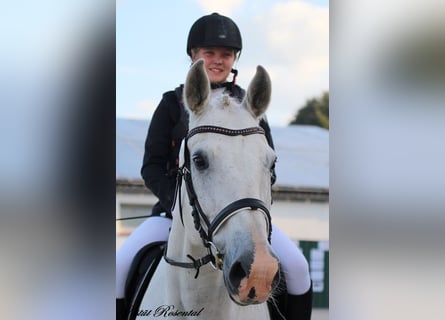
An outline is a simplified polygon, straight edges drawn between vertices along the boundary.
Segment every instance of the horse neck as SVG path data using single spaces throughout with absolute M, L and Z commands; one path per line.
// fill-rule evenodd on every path
M 179 289 L 175 291 L 181 296 L 180 300 L 186 304 L 191 301 L 196 304 L 194 296 L 190 301 L 190 297 L 182 294 L 196 290 L 196 286 L 205 283 L 207 287 L 214 289 L 204 295 L 206 300 L 211 301 L 220 301 L 221 303 L 232 304 L 229 300 L 227 292 L 223 284 L 223 273 L 219 270 L 215 270 L 209 263 L 200 268 L 198 278 L 195 279 L 196 270 L 191 268 L 183 268 L 174 266 L 170 266 L 168 270 L 172 274 L 167 277 L 171 280 L 176 281 L 173 285 Z M 201 240 L 192 242 L 186 234 L 186 232 L 196 233 L 197 237 L 199 238 L 198 232 L 192 227 L 186 230 L 186 215 L 191 216 L 191 210 L 189 207 L 186 195 L 182 201 L 184 221 L 185 225 L 182 224 L 179 210 L 175 212 L 168 242 L 167 256 L 176 261 L 189 263 L 193 261 L 186 256 L 189 255 L 195 259 L 199 259 L 207 255 L 208 253 Z M 208 302 L 202 302 L 204 305 Z M 178 208 L 178 203 L 175 207 Z
M 182 306 L 185 310 L 205 308 L 204 312 L 211 319 L 219 320 L 226 319 L 237 319 L 238 309 L 239 307 L 231 301 L 224 285 L 223 275 L 220 270 L 214 270 L 208 263 L 200 268 L 198 278 L 195 279 L 196 269 L 181 268 L 173 266 L 168 266 L 166 278 L 170 288 L 174 288 L 174 291 L 169 293 L 169 301 L 175 301 L 175 305 Z M 178 211 L 174 217 L 168 244 L 168 250 L 167 254 L 169 258 L 183 262 L 192 262 L 187 256 L 188 253 L 196 259 L 201 258 L 207 254 L 207 250 L 201 245 L 192 244 L 186 237 L 185 230 Z M 191 214 L 186 208 L 182 214 Z M 194 232 L 198 232 L 193 229 L 189 231 Z

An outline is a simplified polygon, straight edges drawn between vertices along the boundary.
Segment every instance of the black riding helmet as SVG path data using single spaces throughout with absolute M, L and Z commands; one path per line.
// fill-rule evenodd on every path
M 242 41 L 240 32 L 236 24 L 228 17 L 213 12 L 212 14 L 204 16 L 197 20 L 192 26 L 189 33 L 187 43 L 187 53 L 191 58 L 191 49 L 198 47 L 228 47 L 233 48 L 237 51 L 242 50 Z

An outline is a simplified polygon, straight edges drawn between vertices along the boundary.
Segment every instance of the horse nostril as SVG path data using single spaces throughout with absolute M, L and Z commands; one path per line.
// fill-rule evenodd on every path
M 244 268 L 241 262 L 237 262 L 232 265 L 229 275 L 229 278 L 230 282 L 233 287 L 234 288 L 238 288 L 242 279 L 244 279 L 247 275 L 247 273 Z

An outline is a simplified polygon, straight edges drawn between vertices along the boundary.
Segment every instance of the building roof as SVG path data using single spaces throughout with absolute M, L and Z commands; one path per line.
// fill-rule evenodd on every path
M 278 160 L 276 164 L 277 181 L 274 187 L 284 190 L 298 189 L 303 190 L 329 190 L 329 131 L 316 126 L 298 125 L 283 127 L 271 127 L 272 135 Z M 141 180 L 140 170 L 144 152 L 144 144 L 149 124 L 147 120 L 116 119 L 116 179 L 123 181 Z

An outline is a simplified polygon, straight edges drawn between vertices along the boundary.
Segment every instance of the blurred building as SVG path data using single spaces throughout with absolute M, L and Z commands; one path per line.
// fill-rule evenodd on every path
M 273 203 L 271 211 L 273 222 L 295 240 L 329 240 L 329 131 L 318 127 L 296 125 L 285 127 L 271 127 L 276 152 L 278 159 L 276 165 L 277 180 L 273 188 Z M 116 124 L 116 218 L 148 215 L 157 199 L 144 185 L 140 172 L 144 150 L 144 144 L 150 121 L 138 120 L 117 119 Z M 143 219 L 132 220 L 118 221 L 116 230 L 118 237 L 126 237 Z

